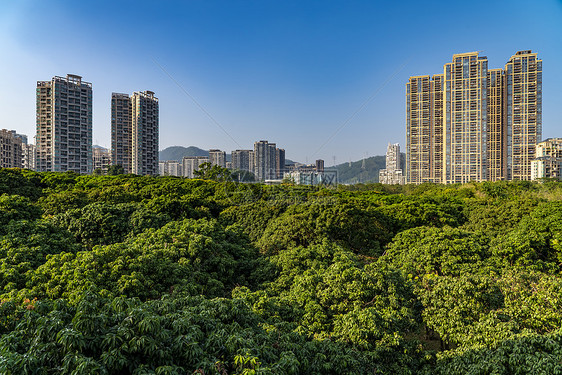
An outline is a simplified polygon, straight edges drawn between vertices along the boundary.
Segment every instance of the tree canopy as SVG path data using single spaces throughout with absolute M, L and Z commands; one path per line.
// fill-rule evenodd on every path
M 385 186 L 378 184 L 342 186 L 335 188 L 240 183 L 228 171 L 208 165 L 196 179 L 126 175 L 121 172 L 87 176 L 70 173 L 42 173 L 0 168 L 0 374 L 498 374 L 561 373 L 562 335 L 562 185 L 556 181 L 477 183 L 454 185 Z

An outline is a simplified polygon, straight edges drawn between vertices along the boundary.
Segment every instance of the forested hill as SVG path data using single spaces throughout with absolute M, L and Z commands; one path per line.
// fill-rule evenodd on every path
M 335 167 L 338 173 L 338 179 L 339 183 L 348 184 L 375 182 L 375 183 L 379 181 L 379 170 L 386 168 L 386 156 L 375 156 L 353 162 L 340 164 Z M 405 154 L 402 154 L 401 163 L 402 170 L 404 170 L 405 160 Z M 333 170 L 333 167 L 328 168 Z
M 499 374 L 562 374 L 562 184 L 558 182 L 473 183 L 464 185 L 339 185 L 337 189 L 288 185 L 242 184 L 176 177 L 104 176 L 81 176 L 71 173 L 42 173 L 0 168 L 0 374 L 420 374 L 424 375 Z
M 181 161 L 183 157 L 204 156 L 208 156 L 209 154 L 208 150 L 204 150 L 194 146 L 185 147 L 181 146 L 173 146 L 165 149 L 159 152 L 159 160 L 162 161 L 172 160 Z

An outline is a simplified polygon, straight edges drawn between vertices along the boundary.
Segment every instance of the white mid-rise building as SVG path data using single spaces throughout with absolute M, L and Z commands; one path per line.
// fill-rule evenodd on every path
M 398 143 L 394 144 L 389 143 L 387 148 L 386 157 L 386 168 L 379 171 L 379 182 L 383 184 L 405 184 L 405 177 L 401 168 L 400 169 L 401 162 L 401 158 L 400 147 Z

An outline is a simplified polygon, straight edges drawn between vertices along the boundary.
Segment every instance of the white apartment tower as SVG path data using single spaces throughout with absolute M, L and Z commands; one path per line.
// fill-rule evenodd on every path
M 126 94 L 112 93 L 112 117 L 111 121 L 112 133 L 112 164 L 123 166 L 125 173 L 131 173 L 141 175 L 157 175 L 159 171 L 158 158 L 159 130 L 159 102 L 152 91 L 145 91 L 141 92 L 134 92 L 130 97 Z
M 261 181 L 281 178 L 285 167 L 285 150 L 277 148 L 275 143 L 270 143 L 266 140 L 262 140 L 254 143 L 254 152 L 249 154 L 250 162 L 250 166 L 254 165 L 252 172 L 254 173 L 256 180 Z
M 36 171 L 51 171 L 60 172 L 71 171 L 83 174 L 88 174 L 92 172 L 92 83 L 82 81 L 82 77 L 76 75 L 68 74 L 65 78 L 56 76 L 49 81 L 38 81 L 36 92 L 36 144 L 37 148 L 36 165 Z

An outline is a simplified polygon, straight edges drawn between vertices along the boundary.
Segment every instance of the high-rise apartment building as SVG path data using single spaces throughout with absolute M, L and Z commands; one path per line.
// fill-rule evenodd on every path
M 112 164 L 123 166 L 125 173 L 130 173 L 142 175 L 157 175 L 159 170 L 158 159 L 159 127 L 159 102 L 152 91 L 144 91 L 142 92 L 134 92 L 130 97 L 126 94 L 112 93 L 112 100 L 111 120 L 112 134 Z
M 316 167 L 316 171 L 319 172 L 324 172 L 324 166 L 325 164 L 323 159 L 319 159 L 315 161 Z
M 272 163 L 270 149 L 268 142 L 269 141 L 263 140 L 254 143 L 254 173 L 257 181 L 261 181 L 271 178 Z
M 69 74 L 65 78 L 56 76 L 49 81 L 38 81 L 36 92 L 36 142 L 37 148 L 36 171 L 71 171 L 84 174 L 92 172 L 92 84 L 83 81 L 80 76 Z
M 112 165 L 119 165 L 123 167 L 123 171 L 127 174 L 132 173 L 132 129 L 131 110 L 132 112 L 131 100 L 128 94 L 116 93 L 112 93 L 111 106 L 111 149 Z
M 441 182 L 443 171 L 444 134 L 443 129 L 443 75 L 439 74 L 432 77 L 428 75 L 410 77 L 409 81 L 406 86 L 407 106 L 407 161 L 411 183 L 436 182 Z
M 542 60 L 537 59 L 537 54 L 527 50 L 518 52 L 510 58 L 505 67 L 505 115 L 508 140 L 507 145 L 507 178 L 515 180 L 531 180 L 531 161 L 535 156 L 535 147 L 542 137 Z
M 23 168 L 35 171 L 36 169 L 36 146 L 33 144 L 22 144 L 23 161 L 22 168 Z
M 195 174 L 194 172 L 198 170 L 200 165 L 205 163 L 209 163 L 210 161 L 208 157 L 200 156 L 195 156 L 191 157 L 183 157 L 182 161 L 182 165 L 183 177 L 190 178 L 194 178 Z
M 254 154 L 252 150 L 236 150 L 231 152 L 232 169 L 237 170 L 247 171 L 251 171 L 251 166 L 254 166 L 250 162 L 250 154 Z
M 443 178 L 442 183 L 464 183 L 472 181 L 485 181 L 487 177 L 487 143 L 486 139 L 487 131 L 487 58 L 480 56 L 477 51 L 472 53 L 455 54 L 451 63 L 444 64 L 444 116 L 443 127 L 444 149 Z
M 21 164 L 21 168 L 32 170 L 35 170 L 36 148 L 35 144 L 28 144 L 28 139 L 27 135 L 19 134 L 12 130 L 14 137 L 21 140 L 22 160 Z
M 407 179 L 409 183 L 435 182 L 440 183 L 465 183 L 470 181 L 523 180 L 531 179 L 531 160 L 534 156 L 534 148 L 541 136 L 542 61 L 537 59 L 537 54 L 530 51 L 519 51 L 509 60 L 504 69 L 488 69 L 488 59 L 477 52 L 454 54 L 452 62 L 444 64 L 443 74 L 410 77 L 406 87 L 407 119 L 407 157 L 406 161 Z
M 505 130 L 503 117 L 504 93 L 504 77 L 502 69 L 488 69 L 487 82 L 487 161 L 488 168 L 487 180 L 492 181 L 505 180 L 507 175 L 507 134 Z
M 209 161 L 212 165 L 216 165 L 222 167 L 226 167 L 226 153 L 227 152 L 216 149 L 213 149 L 209 150 Z
M 282 178 L 282 174 L 285 167 L 285 150 L 277 148 L 275 143 L 270 143 L 266 140 L 262 140 L 254 143 L 254 153 L 249 155 L 251 159 L 253 156 L 253 170 L 256 180 L 261 181 Z
M 285 171 L 285 149 L 281 149 L 277 148 L 276 151 L 276 178 L 278 179 L 282 179 Z
M 431 141 L 434 126 L 431 120 L 430 87 L 431 79 L 429 75 L 410 77 L 406 86 L 407 146 L 407 159 L 409 182 L 416 184 L 424 182 L 430 182 L 433 168 L 432 161 L 433 157 Z
M 183 175 L 183 167 L 182 163 L 179 162 L 174 160 L 170 160 L 168 161 L 159 161 L 159 175 L 162 176 L 177 176 L 182 177 Z
M 3 128 L 0 132 L 0 168 L 22 168 L 23 155 L 22 152 L 22 139 L 16 135 L 15 131 L 10 131 Z

